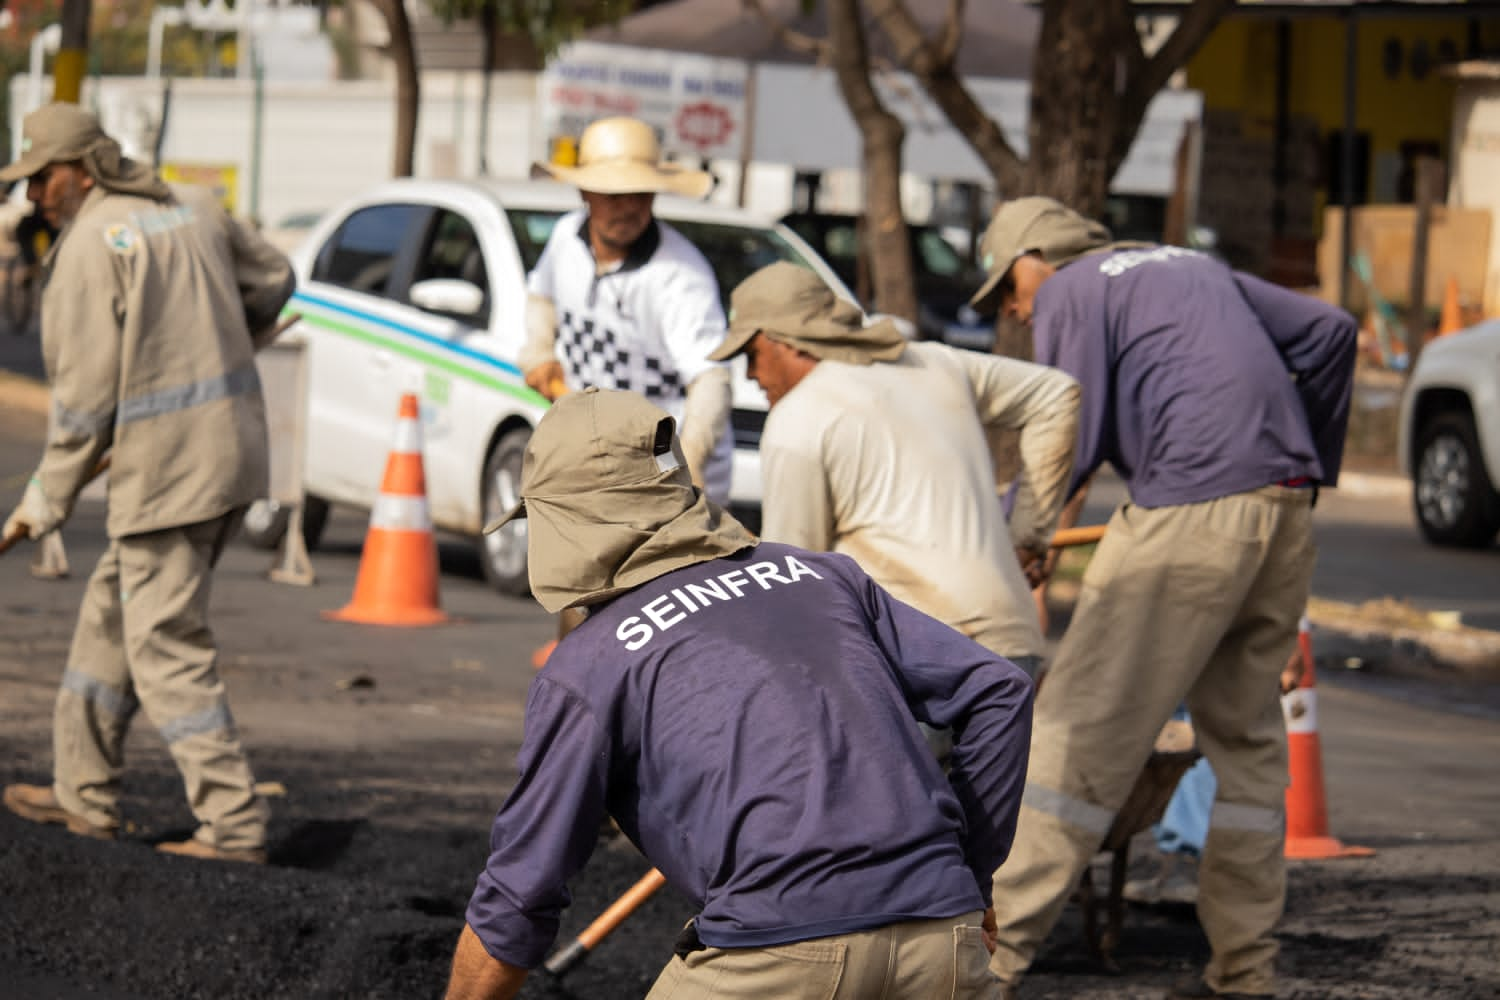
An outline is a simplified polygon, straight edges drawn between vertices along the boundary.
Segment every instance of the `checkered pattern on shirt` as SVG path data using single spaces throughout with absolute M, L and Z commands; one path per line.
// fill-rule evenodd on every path
M 594 318 L 577 316 L 570 311 L 564 311 L 559 320 L 558 341 L 570 382 L 576 385 L 636 391 L 654 401 L 681 399 L 684 393 L 679 373 L 666 368 L 662 358 L 634 355 L 622 345 L 614 330 L 598 324 Z

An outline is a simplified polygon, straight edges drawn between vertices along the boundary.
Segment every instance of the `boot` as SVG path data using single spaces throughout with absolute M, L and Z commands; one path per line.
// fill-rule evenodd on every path
M 193 839 L 178 842 L 164 842 L 156 845 L 158 852 L 201 859 L 231 861 L 255 864 L 266 864 L 268 855 L 264 848 L 242 849 L 222 849 Z
M 5 786 L 2 803 L 13 813 L 32 822 L 63 825 L 74 834 L 101 840 L 113 840 L 116 834 L 113 828 L 95 826 L 82 817 L 66 811 L 59 803 L 52 787 L 23 784 Z

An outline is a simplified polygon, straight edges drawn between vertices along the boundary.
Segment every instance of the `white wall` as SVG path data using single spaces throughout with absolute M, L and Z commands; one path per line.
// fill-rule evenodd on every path
M 162 162 L 235 166 L 238 175 L 237 210 L 247 216 L 258 203 L 258 216 L 270 226 L 291 213 L 324 210 L 358 190 L 390 178 L 394 159 L 395 85 L 388 81 L 269 82 L 264 85 L 258 192 L 253 191 L 256 158 L 253 153 L 255 94 L 253 82 L 230 79 L 173 80 L 161 157 Z M 478 167 L 480 84 L 478 73 L 424 77 L 418 121 L 415 173 L 426 176 L 475 175 Z M 520 178 L 543 149 L 534 114 L 534 78 L 529 74 L 498 74 L 493 78 L 486 147 L 491 174 Z M 139 77 L 106 77 L 87 81 L 82 103 L 98 112 L 104 125 L 134 157 L 150 159 L 162 119 L 164 83 Z M 29 87 L 24 77 L 12 79 L 12 136 L 19 137 Z M 46 81 L 42 92 L 51 94 L 51 81 Z

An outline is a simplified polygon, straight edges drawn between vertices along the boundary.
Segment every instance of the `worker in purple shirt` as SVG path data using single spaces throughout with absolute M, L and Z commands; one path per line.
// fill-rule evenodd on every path
M 993 879 L 998 943 L 990 965 L 1013 993 L 1141 772 L 1164 723 L 1184 701 L 1218 784 L 1200 867 L 1197 912 L 1213 951 L 1207 969 L 1175 987 L 1171 997 L 1260 997 L 1274 994 L 1275 926 L 1285 907 L 1284 806 L 1288 756 L 1277 679 L 1292 650 L 1315 559 L 1310 517 L 1318 488 L 1337 483 L 1356 357 L 1356 323 L 1341 310 L 1242 274 L 1203 254 L 1173 246 L 1112 243 L 1109 231 L 1051 199 L 1031 196 L 1000 205 L 981 243 L 988 279 L 973 300 L 978 309 L 998 307 L 1033 328 L 1035 361 L 1061 368 L 1081 383 L 1082 397 L 1072 491 L 1107 460 L 1128 485 L 1129 500 L 1116 511 L 1085 575 L 1076 610 L 1038 695 L 1029 771 L 1014 851 Z
M 526 709 L 519 779 L 493 822 L 490 856 L 470 900 L 448 987 L 448 998 L 511 998 L 553 945 L 571 879 L 587 862 L 607 816 L 699 910 L 649 996 L 684 1000 L 717 996 L 730 983 L 738 996 L 999 1000 L 1001 984 L 989 970 L 990 876 L 1009 850 L 1025 775 L 1033 687 L 1020 668 L 888 595 L 846 556 L 760 542 L 694 485 L 670 416 L 633 392 L 586 389 L 560 398 L 538 425 L 523 458 L 522 502 L 505 520 L 526 516 L 532 593 L 548 612 L 584 607 L 589 615 L 558 646 L 533 682 Z M 957 737 L 946 776 L 928 748 L 918 723 L 952 728 Z

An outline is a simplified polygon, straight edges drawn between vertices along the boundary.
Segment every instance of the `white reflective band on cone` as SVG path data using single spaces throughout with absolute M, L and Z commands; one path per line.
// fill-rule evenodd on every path
M 411 497 L 380 494 L 372 508 L 370 527 L 391 530 L 428 531 L 432 529 L 426 497 Z
M 1291 734 L 1314 734 L 1318 731 L 1317 720 L 1317 701 L 1315 689 L 1305 688 L 1298 688 L 1282 696 L 1282 704 L 1287 732 Z
M 392 449 L 392 453 L 411 454 L 420 454 L 422 450 L 422 437 L 420 423 L 414 419 L 399 419 Z

